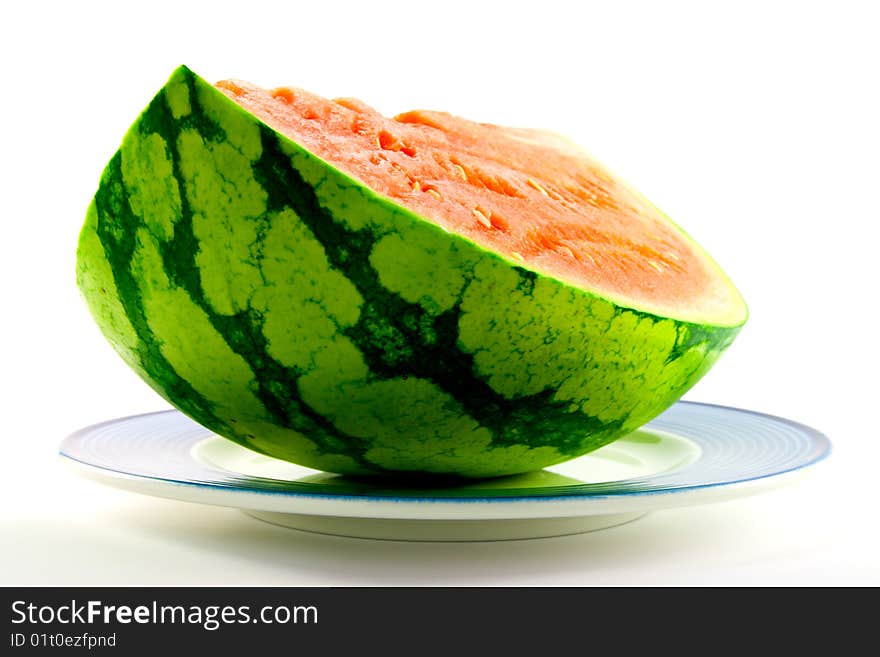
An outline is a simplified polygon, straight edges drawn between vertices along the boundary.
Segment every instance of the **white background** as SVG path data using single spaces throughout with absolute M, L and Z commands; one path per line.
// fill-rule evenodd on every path
M 0 50 L 2 205 L 2 476 L 0 480 L 0 584 L 101 584 L 880 584 L 878 381 L 878 185 L 880 181 L 880 48 L 872 2 L 740 2 L 734 3 L 536 2 L 266 3 L 251 1 L 231 3 L 14 3 L 3 10 Z M 62 467 L 56 453 L 61 438 L 80 426 L 123 415 L 165 408 L 165 404 L 123 364 L 99 335 L 74 285 L 74 253 L 78 230 L 102 168 L 137 114 L 180 62 L 211 80 L 237 76 L 268 87 L 289 83 L 329 96 L 357 96 L 388 114 L 422 106 L 503 124 L 550 128 L 574 138 L 668 212 L 715 256 L 748 299 L 752 316 L 737 342 L 687 398 L 770 412 L 815 426 L 832 437 L 836 453 L 803 482 L 781 491 L 718 505 L 660 512 L 624 527 L 573 537 L 491 544 L 403 544 L 317 536 L 263 525 L 232 510 L 140 497 L 81 480 Z

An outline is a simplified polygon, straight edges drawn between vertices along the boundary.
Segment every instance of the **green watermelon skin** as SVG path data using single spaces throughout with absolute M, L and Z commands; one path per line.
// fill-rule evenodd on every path
M 321 470 L 347 474 L 429 473 L 476 477 L 505 475 L 538 469 L 596 449 L 637 428 L 663 411 L 703 376 L 738 333 L 739 327 L 688 323 L 635 311 L 532 271 L 442 229 L 381 196 L 268 127 L 185 67 L 179 68 L 131 128 L 105 170 L 82 229 L 77 254 L 77 282 L 100 329 L 121 357 L 166 400 L 207 428 L 252 450 Z

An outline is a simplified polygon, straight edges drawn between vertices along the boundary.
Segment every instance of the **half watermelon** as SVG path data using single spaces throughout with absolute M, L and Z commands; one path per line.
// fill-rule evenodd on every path
M 322 470 L 352 474 L 435 473 L 477 477 L 518 473 L 563 461 L 611 442 L 661 413 L 699 379 L 731 342 L 747 317 L 741 296 L 710 257 L 657 209 L 566 140 L 554 134 L 475 123 L 439 112 L 408 112 L 389 120 L 355 99 L 326 100 L 297 89 L 265 90 L 234 80 L 211 85 L 181 66 L 134 124 L 105 171 L 79 240 L 78 283 L 103 333 L 128 364 L 172 404 L 210 429 L 259 452 Z

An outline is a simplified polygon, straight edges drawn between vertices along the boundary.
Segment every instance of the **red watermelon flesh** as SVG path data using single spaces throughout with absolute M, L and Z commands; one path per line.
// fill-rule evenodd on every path
M 285 87 L 267 90 L 239 80 L 217 82 L 217 88 L 270 126 L 373 189 L 448 230 L 528 266 L 631 307 L 678 319 L 738 323 L 742 317 L 726 318 L 736 292 L 710 258 L 653 205 L 614 176 L 574 144 L 555 133 L 478 123 L 441 112 L 418 110 L 387 118 L 359 100 L 346 98 L 331 101 L 303 90 Z

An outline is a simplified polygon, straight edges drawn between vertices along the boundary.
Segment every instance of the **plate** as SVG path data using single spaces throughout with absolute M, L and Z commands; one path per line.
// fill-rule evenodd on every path
M 644 427 L 596 451 L 537 472 L 472 482 L 420 481 L 421 486 L 404 480 L 347 477 L 313 470 L 253 452 L 216 435 L 174 410 L 116 419 L 79 430 L 63 440 L 59 453 L 80 473 L 105 484 L 159 497 L 238 508 L 263 521 L 307 531 L 375 539 L 453 541 L 518 539 L 563 535 L 605 528 L 631 521 L 652 510 L 720 501 L 760 492 L 784 483 L 830 454 L 830 441 L 819 431 L 790 420 L 741 409 L 691 402 L 679 402 Z

